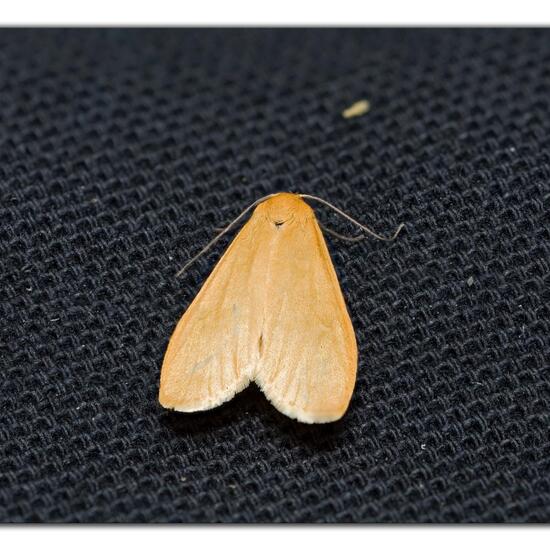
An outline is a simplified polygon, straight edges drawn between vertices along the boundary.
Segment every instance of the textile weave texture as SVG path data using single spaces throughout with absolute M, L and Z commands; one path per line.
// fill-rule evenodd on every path
M 112 29 L 4 29 L 0 34 L 0 520 L 4 522 L 546 522 L 550 520 L 550 287 L 549 283 L 550 123 L 550 30 L 541 29 Z M 390 235 L 400 221 L 407 226 L 395 242 L 327 240 L 356 332 L 359 351 L 358 379 L 349 410 L 340 422 L 315 426 L 299 424 L 276 411 L 257 388 L 250 387 L 217 410 L 188 415 L 163 410 L 157 402 L 160 367 L 173 328 L 230 240 L 228 236 L 178 280 L 174 273 L 227 223 L 259 197 L 281 190 L 319 195 L 379 232 Z M 351 236 L 357 231 L 328 209 L 312 204 L 324 225 Z M 340 112 L 363 97 L 371 101 L 369 113 L 345 120 Z

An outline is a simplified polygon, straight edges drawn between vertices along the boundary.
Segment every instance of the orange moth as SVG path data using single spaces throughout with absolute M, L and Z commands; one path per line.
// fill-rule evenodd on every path
M 254 381 L 278 410 L 288 416 L 304 423 L 324 423 L 339 420 L 348 407 L 355 383 L 358 357 L 354 331 L 327 247 L 314 212 L 304 199 L 316 200 L 332 208 L 370 234 L 383 240 L 394 240 L 402 226 L 389 238 L 380 237 L 322 199 L 308 195 L 277 193 L 260 199 L 251 205 L 182 269 L 181 273 L 254 207 L 254 212 L 230 245 L 177 325 L 166 350 L 161 372 L 159 400 L 163 407 L 183 412 L 203 411 L 221 405 Z M 360 240 L 365 234 L 353 238 L 343 237 L 325 228 L 330 233 L 348 240 Z

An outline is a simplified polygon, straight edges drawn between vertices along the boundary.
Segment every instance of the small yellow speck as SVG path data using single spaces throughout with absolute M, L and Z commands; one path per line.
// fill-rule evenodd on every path
M 359 100 L 343 111 L 342 114 L 343 118 L 347 118 L 345 119 L 356 117 L 363 115 L 370 110 L 370 104 L 368 100 Z

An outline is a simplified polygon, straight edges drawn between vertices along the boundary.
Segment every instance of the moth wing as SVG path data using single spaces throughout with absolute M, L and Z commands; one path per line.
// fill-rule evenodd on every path
M 184 412 L 189 412 L 210 409 L 230 399 L 238 392 L 248 385 L 258 361 L 258 349 L 257 344 L 261 313 L 258 309 L 262 301 L 257 298 L 261 287 L 257 281 L 261 281 L 266 264 L 260 238 L 256 232 L 258 225 L 253 217 L 245 225 L 232 242 L 177 325 L 167 347 L 161 371 L 159 401 L 164 407 Z
M 291 417 L 307 423 L 320 423 L 338 420 L 347 409 L 354 388 L 357 366 L 357 349 L 354 331 L 325 241 L 313 213 L 312 215 L 281 228 L 281 238 L 273 242 L 274 248 L 270 268 L 262 335 L 261 363 L 255 374 L 255 381 L 278 410 Z

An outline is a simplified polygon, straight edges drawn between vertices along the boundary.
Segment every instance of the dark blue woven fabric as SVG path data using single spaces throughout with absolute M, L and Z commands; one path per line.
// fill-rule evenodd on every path
M 550 127 L 550 32 L 544 29 L 500 30 L 331 29 L 11 30 L 0 32 L 0 520 L 7 522 L 319 522 L 538 522 L 550 520 L 550 287 L 549 283 Z M 386 235 L 401 221 L 407 227 L 393 244 L 369 240 L 355 245 L 327 238 L 356 331 L 360 355 L 357 385 L 348 413 L 341 422 L 322 426 L 300 425 L 277 412 L 253 386 L 219 409 L 189 416 L 163 410 L 156 401 L 162 356 L 174 326 L 229 240 L 200 260 L 181 280 L 173 278 L 178 268 L 245 207 L 267 193 L 283 190 L 317 194 Z M 370 113 L 347 121 L 340 111 L 362 97 L 371 100 Z M 350 235 L 355 230 L 321 207 L 317 215 L 327 226 Z

